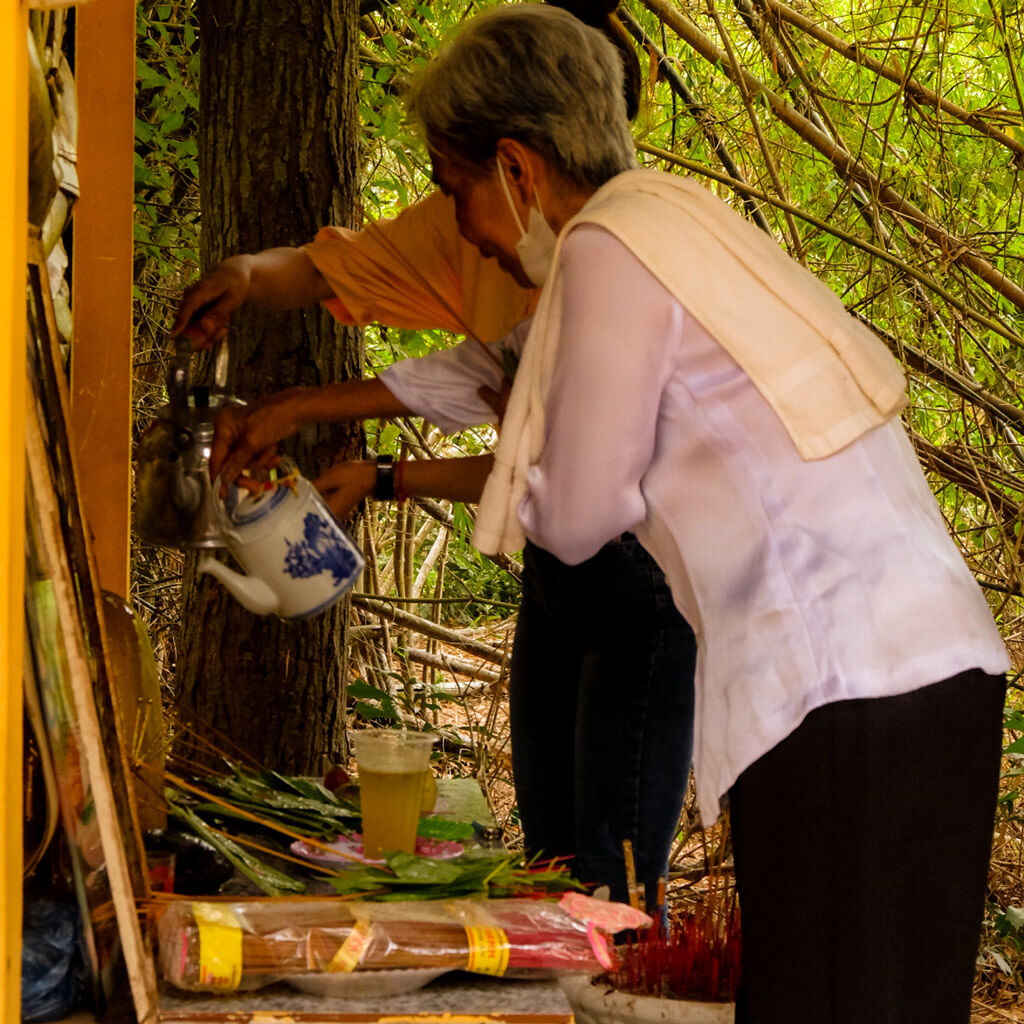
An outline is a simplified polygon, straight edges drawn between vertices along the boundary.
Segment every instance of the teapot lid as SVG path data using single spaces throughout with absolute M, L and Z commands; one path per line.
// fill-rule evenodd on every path
M 272 513 L 289 496 L 295 493 L 288 482 L 270 482 L 264 489 L 255 494 L 236 486 L 232 486 L 224 503 L 225 510 L 231 522 L 237 526 L 249 525 L 260 521 Z

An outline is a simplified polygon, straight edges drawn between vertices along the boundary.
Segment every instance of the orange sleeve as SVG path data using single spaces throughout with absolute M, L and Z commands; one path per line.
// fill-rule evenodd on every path
M 325 226 L 304 249 L 330 286 L 336 297 L 324 303 L 337 319 L 362 326 L 373 322 L 408 328 L 441 328 L 465 334 L 463 323 L 482 341 L 496 340 L 535 309 L 537 290 L 522 289 L 493 259 L 485 259 L 457 233 L 453 201 L 438 192 L 405 210 L 394 219 L 377 221 L 373 227 L 359 231 Z

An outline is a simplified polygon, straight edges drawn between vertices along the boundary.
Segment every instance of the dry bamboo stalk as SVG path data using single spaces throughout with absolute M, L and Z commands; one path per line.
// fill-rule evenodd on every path
M 412 586 L 410 596 L 416 599 L 420 596 L 430 573 L 441 554 L 447 548 L 447 531 L 439 527 L 435 536 L 431 547 L 420 566 Z M 436 611 L 440 606 L 436 605 L 432 614 L 436 615 Z M 433 528 L 434 523 L 430 521 L 427 525 Z
M 619 7 L 618 16 L 629 32 L 656 57 L 662 74 L 672 90 L 683 102 L 702 134 L 728 174 L 736 180 L 746 180 L 724 140 L 715 129 L 714 121 L 708 117 L 707 107 L 699 101 L 669 62 L 666 56 L 635 19 L 624 7 Z M 741 193 L 740 197 L 752 221 L 766 233 L 772 234 L 772 229 L 754 198 L 749 194 Z
M 373 525 L 373 517 L 366 514 L 363 518 L 364 546 L 366 566 L 365 571 L 369 590 L 380 593 L 380 581 L 379 568 L 377 562 L 377 553 L 375 533 Z
M 734 80 L 740 93 L 743 104 L 776 193 L 788 202 L 789 198 L 780 178 L 778 168 L 767 145 L 758 117 L 753 105 L 753 99 L 740 72 L 741 67 L 713 0 L 706 0 L 707 9 L 717 28 L 726 53 L 736 76 Z M 790 235 L 790 245 L 793 257 L 803 265 L 807 265 L 806 256 L 803 243 L 793 214 L 783 211 Z
M 438 625 L 411 613 L 402 611 L 387 603 L 386 599 L 379 599 L 364 597 L 353 597 L 353 604 L 383 619 L 403 625 L 413 631 L 426 636 L 431 636 L 491 663 L 500 664 L 503 659 L 500 651 L 475 639 L 465 636 L 462 632 Z
M 924 106 L 941 110 L 1013 152 L 1019 165 L 1024 167 L 1024 145 L 987 122 L 982 115 L 967 110 L 931 90 L 899 69 L 894 68 L 869 56 L 859 42 L 847 42 L 833 35 L 821 25 L 778 0 L 757 0 L 765 9 L 766 15 L 777 23 L 785 22 L 799 29 L 825 46 L 856 64 L 895 84 Z
M 440 555 L 436 575 L 434 593 L 434 599 L 438 602 L 431 611 L 431 620 L 436 624 L 440 624 L 441 607 L 440 602 L 443 595 L 444 580 L 451 533 L 449 528 L 441 527 L 440 532 L 444 538 L 442 551 Z M 436 654 L 438 643 L 435 638 L 428 638 L 428 653 Z M 435 707 L 432 713 L 434 724 L 437 725 L 439 721 L 439 708 Z M 431 682 L 436 684 L 438 680 L 437 671 L 431 673 Z
M 455 675 L 468 676 L 472 679 L 488 684 L 500 682 L 501 674 L 464 660 L 418 648 L 412 647 L 407 652 L 410 661 L 438 669 L 445 670 Z
M 380 576 L 378 584 L 373 590 L 378 595 L 388 595 L 393 587 L 398 591 L 396 572 L 401 572 L 403 581 L 407 580 L 405 566 L 414 564 L 413 560 L 407 559 L 407 545 L 399 549 L 398 540 L 405 535 L 405 526 L 400 522 L 396 512 L 395 529 L 395 540 L 392 557 L 387 562 Z M 433 528 L 433 523 L 423 523 L 416 533 L 412 545 L 415 550 L 419 547 Z M 414 595 L 398 592 L 398 597 L 410 598 Z M 405 502 L 406 507 L 414 505 L 419 506 L 419 502 Z M 411 509 L 406 508 L 406 515 L 413 514 Z
M 947 258 L 960 264 L 1020 309 L 1024 311 L 1024 290 L 989 263 L 964 239 L 953 236 L 893 188 L 885 183 L 865 165 L 840 147 L 808 119 L 744 68 L 733 69 L 726 55 L 687 17 L 664 0 L 640 0 L 644 5 L 697 52 L 735 83 L 740 77 L 752 94 L 762 96 L 779 119 L 812 146 L 829 159 L 842 179 L 860 182 L 884 206 L 914 226 L 939 247 Z
M 999 488 L 1014 488 L 1019 494 L 1022 487 L 1021 483 L 1006 474 L 1002 467 L 994 470 L 982 461 L 980 453 L 963 448 L 963 454 L 939 448 L 912 430 L 911 438 L 919 458 L 926 467 L 943 478 L 986 502 L 1001 519 L 1008 523 L 1012 522 L 1020 515 L 1020 501 Z
M 869 242 L 826 222 L 810 213 L 738 180 L 732 179 L 708 166 L 643 142 L 637 142 L 637 148 L 663 160 L 730 186 L 737 192 L 746 191 L 769 204 L 788 210 L 807 222 L 861 250 L 897 268 L 904 274 L 920 282 L 965 316 L 1016 345 L 1024 348 L 1024 339 L 1002 323 L 985 316 L 948 291 L 935 279 L 893 254 Z
M 851 151 L 826 110 L 801 61 L 777 26 L 772 26 L 777 46 L 768 37 L 768 24 L 752 6 L 750 0 L 734 0 L 734 6 L 777 72 L 777 78 L 787 94 L 791 96 L 799 111 L 812 123 L 844 149 Z M 885 245 L 890 245 L 891 233 L 881 220 L 880 211 L 873 202 L 871 197 L 860 184 L 853 182 L 851 186 L 851 198 L 866 223 Z M 796 86 L 797 80 L 803 88 L 802 93 Z
M 408 596 L 404 589 L 405 577 L 404 566 L 406 551 L 405 537 L 406 519 L 406 503 L 400 503 L 395 507 L 393 525 L 393 551 L 392 562 L 394 590 L 399 597 L 404 597 Z M 382 583 L 388 583 L 385 572 L 385 578 Z

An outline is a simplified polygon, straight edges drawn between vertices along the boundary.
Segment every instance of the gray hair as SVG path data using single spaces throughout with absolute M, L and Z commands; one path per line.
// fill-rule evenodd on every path
M 464 164 L 479 165 L 492 161 L 499 138 L 511 137 L 532 146 L 569 180 L 598 187 L 617 174 L 637 165 L 623 94 L 623 67 L 619 53 L 600 31 L 585 25 L 563 9 L 532 3 L 496 7 L 472 19 L 439 55 L 413 78 L 407 100 L 409 113 L 421 123 L 429 142 L 445 146 L 443 155 Z

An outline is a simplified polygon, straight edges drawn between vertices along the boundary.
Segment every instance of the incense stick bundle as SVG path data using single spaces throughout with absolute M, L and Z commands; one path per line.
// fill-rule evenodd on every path
M 603 965 L 597 954 L 607 955 L 600 935 L 564 910 L 557 901 L 532 899 L 430 901 L 394 903 L 367 903 L 329 900 L 220 903 L 176 902 L 165 911 L 159 923 L 159 962 L 165 978 L 176 987 L 196 991 L 226 991 L 260 987 L 282 977 L 355 970 L 442 967 L 499 975 L 553 970 L 598 970 Z

